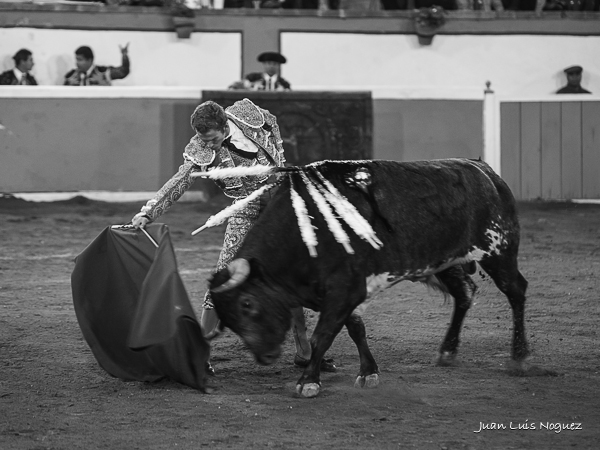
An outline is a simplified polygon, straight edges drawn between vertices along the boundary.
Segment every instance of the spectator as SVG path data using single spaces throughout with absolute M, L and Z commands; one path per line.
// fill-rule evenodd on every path
M 577 66 L 571 66 L 563 70 L 567 77 L 567 85 L 563 87 L 556 92 L 558 94 L 579 94 L 592 93 L 581 86 L 582 73 L 583 67 L 575 65 Z
M 280 65 L 286 63 L 286 58 L 278 52 L 265 52 L 260 54 L 257 58 L 259 62 L 263 63 L 263 72 L 254 72 L 246 75 L 245 80 L 250 87 L 250 89 L 256 90 L 279 91 L 284 91 L 291 90 L 291 86 L 290 83 L 279 75 L 280 71 Z
M 408 9 L 408 0 L 381 0 L 381 6 L 383 10 L 404 10 Z
M 76 63 L 77 68 L 70 71 L 65 75 L 64 85 L 73 86 L 108 86 L 112 84 L 112 80 L 123 79 L 130 73 L 130 63 L 128 55 L 128 44 L 123 47 L 119 46 L 122 56 L 122 64 L 120 67 L 106 66 L 98 66 L 94 65 L 94 55 L 90 47 L 82 46 L 75 51 Z
M 15 64 L 14 69 L 3 72 L 0 76 L 0 85 L 37 85 L 37 81 L 30 73 L 30 72 L 34 65 L 32 54 L 32 52 L 26 49 L 20 49 L 13 57 Z
M 489 11 L 493 10 L 498 11 L 504 11 L 504 6 L 501 0 L 456 0 L 456 5 L 458 10 L 478 10 Z

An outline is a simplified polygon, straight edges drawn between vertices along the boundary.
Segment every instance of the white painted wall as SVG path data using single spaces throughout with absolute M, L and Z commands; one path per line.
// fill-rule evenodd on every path
M 463 91 L 475 88 L 480 92 L 485 88 L 485 82 L 489 80 L 497 94 L 520 96 L 552 94 L 566 83 L 563 68 L 577 64 L 584 67 L 582 86 L 600 95 L 600 36 L 589 37 L 524 35 L 436 35 L 431 46 L 419 46 L 416 35 L 381 35 L 314 33 L 282 33 L 281 38 L 281 50 L 288 60 L 281 73 L 297 89 L 317 85 L 344 88 L 377 88 L 399 86 L 409 89 L 439 90 L 439 88 Z
M 26 48 L 33 52 L 34 62 L 33 73 L 40 85 L 62 85 L 66 73 L 75 67 L 75 49 L 82 45 L 89 45 L 94 52 L 96 65 L 121 65 L 121 55 L 118 45 L 124 45 L 129 42 L 129 54 L 133 70 L 127 78 L 113 82 L 117 86 L 197 86 L 226 88 L 228 84 L 240 78 L 241 70 L 241 33 L 210 33 L 194 32 L 190 39 L 178 39 L 174 32 L 53 30 L 18 28 L 0 28 L 0 71 L 11 69 L 15 66 L 12 57 L 20 48 Z
M 283 76 L 291 82 L 294 89 L 324 90 L 354 89 L 384 92 L 389 89 L 397 91 L 394 96 L 422 98 L 424 92 L 435 92 L 434 97 L 467 98 L 481 98 L 488 79 L 497 95 L 534 96 L 551 94 L 567 82 L 562 69 L 570 65 L 578 64 L 584 67 L 582 86 L 596 94 L 600 94 L 600 36 L 482 35 L 436 35 L 431 46 L 419 46 L 416 35 L 340 34 L 326 33 L 287 33 L 281 33 L 281 50 L 288 60 L 282 69 Z M 34 74 L 41 85 L 61 85 L 64 74 L 74 67 L 74 50 L 81 45 L 89 45 L 95 52 L 97 65 L 120 65 L 119 46 L 129 42 L 132 72 L 126 79 L 115 81 L 116 86 L 196 86 L 208 89 L 224 89 L 241 75 L 242 36 L 238 33 L 213 33 L 193 32 L 191 39 L 178 39 L 173 32 L 50 30 L 21 28 L 0 28 L 0 70 L 13 68 L 12 55 L 23 46 L 34 52 Z

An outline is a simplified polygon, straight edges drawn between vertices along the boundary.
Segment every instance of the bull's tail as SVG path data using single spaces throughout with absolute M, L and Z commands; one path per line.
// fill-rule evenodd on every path
M 444 299 L 443 304 L 445 304 L 452 298 L 447 287 L 446 287 L 436 275 L 430 275 L 426 279 L 422 281 L 428 287 L 434 291 L 442 293 Z

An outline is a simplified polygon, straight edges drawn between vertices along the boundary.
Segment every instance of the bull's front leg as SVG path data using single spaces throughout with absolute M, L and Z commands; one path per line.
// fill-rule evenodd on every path
M 346 318 L 350 313 L 342 314 L 325 311 L 321 311 L 319 319 L 310 340 L 311 346 L 311 359 L 297 383 L 296 392 L 303 397 L 308 398 L 316 397 L 320 393 L 321 383 L 320 378 L 321 362 L 326 352 L 330 347 L 343 326 Z

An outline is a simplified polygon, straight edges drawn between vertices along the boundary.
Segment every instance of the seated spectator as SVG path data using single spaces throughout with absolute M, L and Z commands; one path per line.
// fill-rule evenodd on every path
M 15 68 L 4 72 L 0 75 L 0 85 L 37 85 L 37 80 L 29 73 L 33 67 L 34 63 L 32 55 L 32 52 L 26 49 L 20 49 L 13 57 L 15 64 Z
M 408 0 L 380 0 L 381 2 L 381 6 L 383 10 L 404 10 L 408 9 Z
M 246 74 L 245 81 L 251 89 L 256 90 L 279 91 L 291 90 L 291 86 L 289 82 L 279 75 L 280 71 L 280 65 L 286 63 L 286 58 L 278 52 L 264 52 L 259 55 L 257 59 L 259 62 L 263 63 L 263 72 L 254 72 L 247 75 Z
M 563 70 L 567 77 L 567 85 L 563 87 L 556 92 L 558 94 L 579 94 L 592 93 L 581 86 L 582 74 L 583 70 L 581 66 L 575 66 L 571 66 Z
M 415 9 L 425 8 L 429 8 L 433 6 L 441 7 L 444 10 L 453 10 L 457 9 L 456 0 L 415 0 Z
M 537 0 L 536 12 L 547 11 L 597 11 L 600 4 L 600 0 Z
M 123 47 L 119 46 L 122 56 L 122 65 L 119 67 L 94 65 L 94 55 L 90 47 L 82 46 L 75 51 L 76 63 L 77 68 L 70 71 L 65 75 L 64 85 L 71 86 L 108 86 L 112 84 L 112 80 L 123 79 L 130 73 L 130 61 L 128 55 L 128 44 Z
M 280 7 L 286 9 L 316 9 L 335 10 L 339 9 L 340 0 L 280 0 Z
M 489 11 L 493 10 L 498 11 L 504 11 L 504 6 L 501 0 L 456 0 L 456 5 L 458 10 L 476 10 Z
M 544 2 L 546 0 L 503 0 L 504 8 L 507 10 L 533 11 L 538 9 L 540 2 Z

